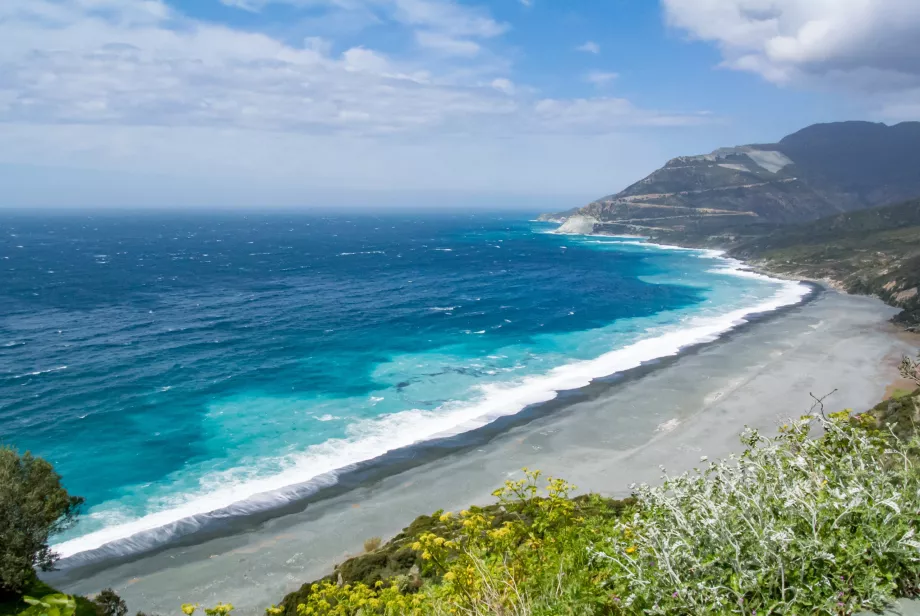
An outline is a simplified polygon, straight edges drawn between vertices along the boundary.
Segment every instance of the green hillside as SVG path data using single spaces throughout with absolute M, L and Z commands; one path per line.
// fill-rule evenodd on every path
M 743 258 L 760 260 L 771 270 L 805 277 L 833 280 L 848 292 L 877 295 L 889 303 L 905 310 L 898 320 L 913 327 L 920 325 L 920 298 L 917 291 L 920 286 L 920 198 L 890 206 L 843 214 L 799 225 L 777 228 L 762 236 L 743 240 L 731 250 L 731 254 Z

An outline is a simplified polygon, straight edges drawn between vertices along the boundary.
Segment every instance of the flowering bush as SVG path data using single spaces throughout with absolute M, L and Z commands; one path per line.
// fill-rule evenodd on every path
M 540 494 L 540 472 L 525 471 L 525 479 L 509 482 L 494 494 L 502 505 L 497 509 L 470 508 L 455 514 L 441 513 L 438 520 L 441 533 L 423 532 L 411 546 L 422 558 L 436 583 L 427 584 L 417 592 L 406 591 L 398 578 L 387 584 L 379 582 L 373 587 L 363 584 L 336 584 L 331 582 L 315 585 L 296 611 L 302 616 L 341 616 L 459 614 L 479 615 L 494 614 L 511 615 L 582 613 L 581 609 L 559 611 L 561 605 L 581 606 L 604 603 L 605 591 L 599 584 L 601 568 L 594 566 L 595 579 L 589 577 L 593 559 L 589 548 L 603 521 L 610 518 L 610 510 L 599 497 L 569 499 L 572 486 L 561 480 L 549 478 L 545 497 Z
M 617 611 L 622 614 L 849 614 L 857 610 L 883 607 L 897 595 L 914 594 L 920 577 L 920 546 L 915 535 L 920 514 L 920 471 L 907 452 L 918 445 L 916 437 L 908 442 L 864 430 L 841 414 L 827 419 L 809 416 L 784 428 L 775 439 L 748 430 L 742 438 L 748 448 L 740 458 L 706 464 L 704 469 L 665 480 L 661 487 L 637 486 L 641 507 L 630 519 L 617 522 L 609 538 L 596 546 L 595 556 L 610 566 L 606 583 Z M 809 438 L 809 428 L 817 422 L 824 431 L 822 438 Z

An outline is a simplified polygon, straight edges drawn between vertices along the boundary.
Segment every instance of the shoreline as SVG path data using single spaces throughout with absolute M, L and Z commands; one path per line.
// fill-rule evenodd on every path
M 770 300 L 722 315 L 716 323 L 699 323 L 613 349 L 598 358 L 566 364 L 541 377 L 551 379 L 551 395 L 520 405 L 515 411 L 504 409 L 478 416 L 443 433 L 391 449 L 383 453 L 274 490 L 258 493 L 225 506 L 171 520 L 64 555 L 58 566 L 67 572 L 92 571 L 142 559 L 173 547 L 185 547 L 240 532 L 274 518 L 298 512 L 310 505 L 348 491 L 365 480 L 400 472 L 493 436 L 534 418 L 577 401 L 582 393 L 596 383 L 615 382 L 647 364 L 654 366 L 671 357 L 677 357 L 698 346 L 713 343 L 739 328 L 762 319 L 780 315 L 783 310 L 812 301 L 818 296 L 821 285 L 767 275 L 772 279 L 798 283 L 810 288 L 794 297 L 781 296 L 783 292 L 792 293 L 792 287 L 779 288 Z M 723 256 L 723 251 L 700 248 L 691 248 L 646 242 L 658 248 L 686 250 L 722 260 L 730 271 L 726 275 L 742 275 L 753 270 L 740 260 Z M 588 376 L 573 370 L 575 376 L 553 373 L 592 362 L 600 364 Z M 92 534 L 51 547 L 59 549 L 68 543 L 91 542 Z M 694 333 L 689 339 L 677 335 L 685 332 Z M 520 402 L 512 398 L 508 404 Z
M 587 490 L 614 497 L 627 496 L 630 482 L 656 482 L 660 463 L 678 472 L 693 466 L 702 451 L 713 458 L 738 449 L 737 437 L 745 424 L 771 432 L 786 417 L 799 415 L 810 406 L 809 391 L 820 395 L 839 387 L 828 406 L 873 406 L 891 382 L 893 367 L 886 358 L 911 346 L 894 335 L 884 322 L 890 309 L 878 301 L 817 289 L 807 302 L 764 314 L 712 341 L 591 385 L 509 421 L 455 442 L 428 443 L 429 451 L 416 450 L 388 472 L 356 471 L 353 485 L 307 504 L 302 510 L 241 527 L 201 543 L 170 547 L 126 562 L 51 574 L 54 582 L 66 591 L 86 593 L 111 585 L 136 609 L 168 611 L 183 601 L 232 601 L 242 614 L 257 613 L 303 583 L 324 576 L 369 536 L 391 537 L 418 515 L 491 502 L 490 491 L 527 465 L 567 479 Z
M 475 459 L 476 454 L 519 431 L 530 431 L 544 422 L 566 421 L 579 406 L 594 405 L 646 380 L 660 377 L 680 364 L 755 334 L 765 326 L 777 327 L 788 317 L 839 293 L 824 281 L 804 281 L 770 272 L 710 249 L 650 243 L 660 247 L 714 253 L 745 271 L 808 286 L 809 290 L 796 302 L 761 312 L 746 313 L 741 321 L 716 334 L 714 338 L 683 346 L 675 353 L 640 362 L 637 366 L 593 379 L 585 386 L 559 391 L 553 399 L 528 405 L 516 413 L 500 416 L 472 430 L 420 442 L 391 451 L 343 470 L 330 482 L 321 477 L 306 484 L 291 487 L 289 491 L 306 490 L 282 504 L 243 512 L 214 512 L 178 522 L 190 526 L 186 535 L 174 535 L 145 546 L 133 538 L 107 544 L 96 550 L 81 553 L 62 562 L 64 569 L 47 577 L 53 584 L 73 592 L 93 592 L 110 585 L 131 598 L 134 587 L 150 576 L 169 575 L 170 560 L 179 558 L 201 563 L 201 555 L 223 545 L 208 560 L 237 553 L 240 544 L 277 526 L 285 526 L 293 519 L 302 520 L 299 529 L 311 536 L 314 532 L 307 529 L 342 503 L 383 484 L 390 484 L 409 474 L 429 475 L 448 460 L 460 458 Z M 297 573 L 297 584 L 288 583 L 279 596 L 276 591 L 263 594 L 263 608 L 306 581 L 322 577 L 348 555 L 329 547 L 326 558 Z M 411 509 L 390 520 L 385 531 L 340 539 L 338 550 L 373 535 L 390 537 L 401 529 L 392 524 L 408 524 L 415 517 L 450 504 L 445 502 L 427 510 Z M 683 422 L 668 420 L 656 426 L 646 447 L 675 430 L 685 428 Z M 584 488 L 619 498 L 627 494 L 623 490 L 610 492 L 589 482 Z M 457 496 L 438 490 L 444 502 L 452 500 L 461 508 L 476 500 L 458 501 Z M 199 597 L 191 589 L 175 598 L 198 601 Z M 256 605 L 237 597 L 233 602 L 247 609 Z M 574 464 L 567 478 L 572 480 L 582 464 Z M 493 476 L 493 489 L 508 475 Z M 229 596 L 214 595 L 215 600 L 228 600 Z M 135 548 L 131 551 L 119 553 L 119 547 Z M 126 577 L 125 571 L 144 572 Z M 880 384 L 880 393 L 892 381 Z M 894 336 L 893 332 L 879 332 L 884 336 Z M 736 434 L 743 426 L 733 425 Z M 362 508 L 356 501 L 350 508 Z
M 827 277 L 819 278 L 808 276 L 801 272 L 784 272 L 769 267 L 765 260 L 750 260 L 732 256 L 729 249 L 696 245 L 664 244 L 655 240 L 649 235 L 633 235 L 621 233 L 608 233 L 603 230 L 603 223 L 598 223 L 600 230 L 595 227 L 594 231 L 588 235 L 607 237 L 634 237 L 655 245 L 668 246 L 689 250 L 710 250 L 718 252 L 726 258 L 733 259 L 743 263 L 751 271 L 773 278 L 783 280 L 809 282 L 823 285 L 841 293 L 851 295 L 844 284 L 839 280 Z M 882 298 L 874 294 L 870 295 L 899 310 L 904 308 L 890 304 Z M 910 331 L 905 328 L 899 328 L 905 331 Z
M 340 470 L 332 481 L 323 476 L 299 486 L 292 486 L 290 490 L 304 490 L 304 495 L 277 505 L 241 513 L 216 511 L 181 520 L 175 525 L 189 527 L 189 533 L 171 535 L 168 539 L 144 545 L 143 538 L 129 537 L 61 560 L 56 567 L 67 577 L 81 577 L 121 565 L 137 562 L 175 548 L 192 547 L 211 540 L 232 536 L 274 519 L 303 512 L 309 507 L 340 496 L 366 485 L 420 467 L 444 457 L 464 452 L 483 445 L 513 429 L 552 415 L 573 405 L 601 397 L 612 388 L 640 379 L 653 372 L 667 368 L 686 356 L 693 355 L 767 321 L 782 318 L 784 314 L 820 298 L 827 290 L 819 284 L 806 283 L 811 287 L 799 302 L 782 306 L 772 310 L 747 314 L 743 322 L 723 332 L 714 340 L 703 341 L 683 347 L 677 354 L 658 357 L 632 368 L 593 379 L 587 385 L 574 389 L 558 391 L 554 399 L 529 405 L 516 413 L 500 416 L 479 427 L 451 435 L 418 442 Z M 122 551 L 123 547 L 134 548 L 127 552 Z M 162 527 L 156 530 L 173 531 Z

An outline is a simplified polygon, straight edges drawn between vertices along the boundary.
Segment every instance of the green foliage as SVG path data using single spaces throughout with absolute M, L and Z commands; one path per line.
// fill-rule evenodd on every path
M 128 609 L 125 601 L 110 588 L 102 590 L 92 601 L 98 608 L 99 616 L 126 616 Z
M 30 607 L 21 612 L 19 616 L 74 616 L 77 606 L 74 597 L 63 594 L 57 593 L 44 596 L 40 600 L 25 595 L 24 600 Z
M 297 615 L 297 606 L 309 602 L 312 595 L 327 584 L 335 586 L 348 585 L 353 588 L 362 585 L 367 588 L 376 588 L 379 582 L 383 588 L 389 588 L 394 584 L 403 592 L 410 594 L 418 592 L 425 584 L 440 581 L 443 572 L 432 563 L 423 559 L 420 552 L 413 549 L 413 545 L 423 536 L 431 534 L 449 539 L 459 538 L 463 528 L 457 521 L 457 516 L 446 516 L 440 511 L 432 515 L 420 516 L 395 537 L 373 552 L 353 557 L 340 564 L 332 574 L 314 584 L 305 584 L 298 590 L 287 595 L 277 609 L 287 616 Z M 469 513 L 486 516 L 495 528 L 501 527 L 505 522 L 516 521 L 523 524 L 530 524 L 531 516 L 522 509 L 528 504 L 512 497 L 502 502 L 484 507 L 470 507 Z M 624 510 L 634 505 L 634 499 L 614 500 L 593 496 L 579 496 L 572 499 L 579 511 L 586 516 L 614 518 Z
M 48 542 L 50 536 L 67 528 L 74 522 L 83 499 L 68 495 L 67 491 L 62 487 L 60 477 L 49 463 L 28 453 L 21 455 L 11 448 L 0 447 L 0 590 L 9 593 L 18 593 L 32 580 L 34 567 L 46 571 L 52 567 L 56 557 L 50 548 Z
M 23 595 L 34 596 L 43 596 L 57 593 L 58 591 L 41 581 L 34 574 L 26 583 L 19 593 L 0 593 L 0 616 L 10 616 L 15 615 L 26 609 L 29 605 L 23 599 Z
M 603 570 L 589 550 L 598 539 L 598 530 L 615 520 L 621 512 L 634 505 L 634 501 L 612 501 L 595 496 L 569 498 L 572 486 L 559 479 L 547 479 L 544 492 L 539 472 L 527 471 L 524 479 L 508 483 L 496 493 L 498 504 L 487 508 L 472 508 L 455 514 L 441 512 L 422 521 L 429 530 L 414 533 L 415 541 L 400 549 L 409 550 L 422 562 L 417 576 L 398 575 L 385 581 L 348 583 L 327 579 L 298 594 L 296 613 L 301 616 L 427 614 L 581 614 L 588 607 L 604 605 L 606 592 L 598 583 Z
M 915 436 L 908 442 L 886 438 L 880 433 L 867 432 L 841 415 L 826 421 L 810 416 L 789 426 L 774 440 L 752 431 L 744 435 L 748 448 L 740 458 L 709 464 L 697 472 L 667 479 L 660 487 L 639 486 L 640 510 L 628 521 L 620 522 L 595 554 L 610 565 L 606 584 L 621 607 L 613 613 L 628 614 L 850 614 L 857 610 L 882 608 L 898 595 L 915 594 L 920 576 L 920 543 L 915 538 L 920 500 L 920 470 L 907 452 L 920 444 Z M 819 422 L 825 436 L 810 439 L 809 426 Z
M 60 593 L 34 576 L 26 584 L 21 594 L 9 595 L 7 600 L 0 599 L 0 616 L 15 616 L 29 607 L 24 598 L 25 596 L 40 597 Z M 76 606 L 76 616 L 98 616 L 98 607 L 85 597 L 75 596 Z

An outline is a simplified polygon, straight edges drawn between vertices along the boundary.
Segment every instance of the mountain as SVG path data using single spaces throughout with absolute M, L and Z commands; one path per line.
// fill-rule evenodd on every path
M 786 137 L 774 144 L 756 144 L 719 149 L 709 154 L 675 158 L 645 178 L 618 193 L 601 198 L 576 211 L 575 215 L 591 217 L 601 222 L 628 225 L 636 232 L 659 229 L 680 230 L 689 225 L 712 230 L 751 225 L 796 223 L 908 199 L 920 194 L 920 122 L 906 122 L 892 126 L 867 122 L 842 122 L 813 125 Z M 571 211 L 544 217 L 548 219 L 565 218 L 572 215 Z

